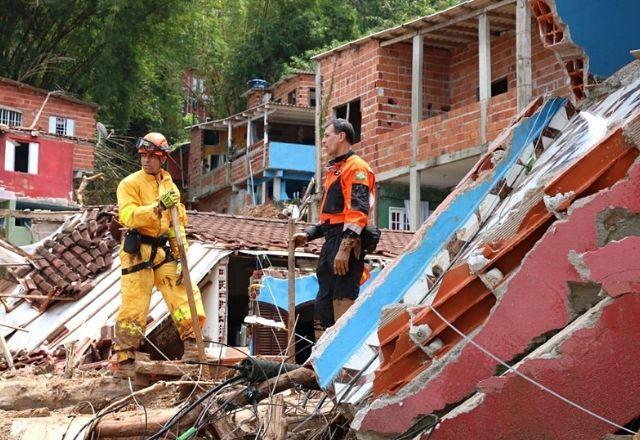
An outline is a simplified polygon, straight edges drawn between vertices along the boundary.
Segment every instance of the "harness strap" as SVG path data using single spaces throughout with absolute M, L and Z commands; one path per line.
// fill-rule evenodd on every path
M 151 252 L 149 261 L 142 262 L 127 268 L 122 268 L 122 275 L 126 275 L 150 268 L 154 270 L 169 262 L 174 261 L 173 255 L 172 255 L 169 247 L 164 248 L 165 252 L 165 259 L 156 265 L 153 265 L 153 262 L 157 253 L 158 246 L 153 246 Z

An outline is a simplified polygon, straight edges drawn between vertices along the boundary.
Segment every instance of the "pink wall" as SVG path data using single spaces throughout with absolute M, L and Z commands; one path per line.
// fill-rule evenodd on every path
M 11 190 L 29 197 L 39 197 L 71 199 L 70 194 L 72 190 L 73 174 L 73 143 L 50 139 L 42 136 L 36 138 L 20 135 L 1 134 L 0 139 L 0 184 Z M 8 171 L 4 169 L 6 139 L 22 142 L 34 142 L 39 144 L 38 174 L 32 174 Z

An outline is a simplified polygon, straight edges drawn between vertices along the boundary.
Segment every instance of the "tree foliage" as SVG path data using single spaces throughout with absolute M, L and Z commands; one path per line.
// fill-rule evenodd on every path
M 459 0 L 66 0 L 3 0 L 0 21 L 0 75 L 47 89 L 62 90 L 100 105 L 99 120 L 116 131 L 97 159 L 97 167 L 108 167 L 115 163 L 114 156 L 123 158 L 113 170 L 113 179 L 137 166 L 128 155 L 127 145 L 133 138 L 151 130 L 161 130 L 173 142 L 186 138 L 182 108 L 184 98 L 183 75 L 187 68 L 195 69 L 205 81 L 213 102 L 212 112 L 216 117 L 242 110 L 244 103 L 240 96 L 246 89 L 246 80 L 259 77 L 275 83 L 289 68 L 309 69 L 309 56 L 330 47 L 447 7 Z

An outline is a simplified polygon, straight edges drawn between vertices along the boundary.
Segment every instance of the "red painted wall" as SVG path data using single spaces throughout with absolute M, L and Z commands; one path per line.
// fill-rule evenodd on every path
M 0 139 L 0 184 L 8 189 L 29 197 L 38 197 L 71 199 L 70 194 L 73 182 L 73 161 L 74 143 L 42 137 L 33 137 L 21 135 L 1 134 Z M 4 169 L 6 139 L 22 142 L 34 142 L 39 144 L 38 174 L 32 174 L 8 171 Z

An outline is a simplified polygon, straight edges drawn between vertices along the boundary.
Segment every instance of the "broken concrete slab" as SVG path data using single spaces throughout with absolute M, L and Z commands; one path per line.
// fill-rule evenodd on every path
M 629 172 L 628 176 L 608 190 L 604 190 L 584 199 L 570 207 L 565 220 L 556 222 L 536 244 L 522 262 L 520 269 L 510 277 L 501 301 L 495 306 L 486 322 L 475 335 L 475 340 L 502 359 L 508 360 L 515 359 L 534 348 L 531 344 L 540 336 L 564 328 L 581 309 L 573 310 L 567 281 L 584 282 L 567 256 L 572 251 L 581 254 L 598 248 L 597 232 L 598 214 L 611 206 L 620 206 L 632 212 L 640 212 L 640 165 L 636 164 Z M 354 422 L 354 427 L 364 432 L 369 431 L 391 435 L 402 432 L 410 427 L 414 418 L 424 414 L 438 413 L 453 403 L 461 401 L 474 392 L 477 383 L 494 375 L 497 364 L 472 347 L 462 343 L 455 349 L 444 356 L 416 377 L 395 397 L 382 397 L 360 412 Z

